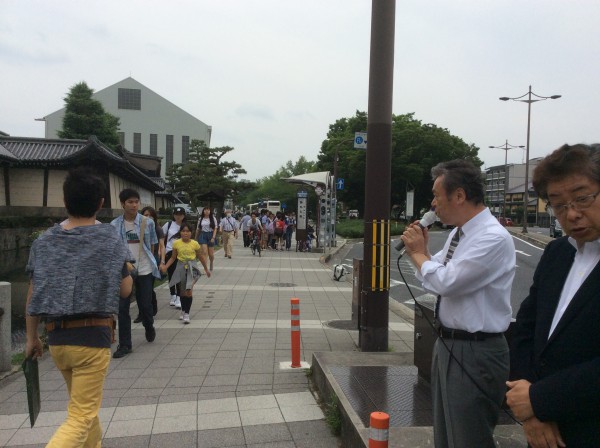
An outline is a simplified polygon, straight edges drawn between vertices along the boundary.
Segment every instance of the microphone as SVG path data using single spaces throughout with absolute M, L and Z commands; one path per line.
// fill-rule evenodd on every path
M 424 214 L 420 221 L 418 225 L 423 229 L 428 228 L 437 220 L 437 216 L 435 210 L 430 210 Z M 404 248 L 405 244 L 403 240 L 399 240 L 401 241 L 395 247 L 396 251 L 400 251 Z

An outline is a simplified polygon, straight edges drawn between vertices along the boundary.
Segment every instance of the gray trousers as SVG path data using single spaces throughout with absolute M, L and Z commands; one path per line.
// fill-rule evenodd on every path
M 493 434 L 506 390 L 505 382 L 508 378 L 509 370 L 509 350 L 505 337 L 496 337 L 480 341 L 470 341 L 445 339 L 448 348 L 485 393 L 481 393 L 450 354 L 439 338 L 435 343 L 433 352 L 432 373 L 432 393 L 435 448 L 494 448 Z

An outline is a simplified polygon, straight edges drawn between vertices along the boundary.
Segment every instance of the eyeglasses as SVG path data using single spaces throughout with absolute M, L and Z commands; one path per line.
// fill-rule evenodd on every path
M 572 207 L 573 208 L 578 211 L 580 211 L 588 208 L 592 205 L 596 198 L 600 194 L 600 190 L 599 192 L 579 197 L 575 199 L 564 204 L 556 204 L 552 205 L 548 201 L 547 208 L 553 210 L 556 215 L 562 215 L 568 212 L 568 209 Z

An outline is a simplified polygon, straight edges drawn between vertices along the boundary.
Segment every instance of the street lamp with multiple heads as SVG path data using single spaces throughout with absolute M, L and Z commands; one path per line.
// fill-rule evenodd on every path
M 523 225 L 522 233 L 528 233 L 527 229 L 528 207 L 529 197 L 528 193 L 529 187 L 529 159 L 530 139 L 531 105 L 532 103 L 549 99 L 558 99 L 562 95 L 543 96 L 533 93 L 530 84 L 528 92 L 521 96 L 517 97 L 500 97 L 501 102 L 510 100 L 528 103 L 528 113 L 527 136 L 526 151 L 525 174 L 524 197 L 524 202 Z
M 519 146 L 509 144 L 507 140 L 504 145 L 494 146 L 489 146 L 489 148 L 494 149 L 503 149 L 505 152 L 505 161 L 504 168 L 505 174 L 504 181 L 503 198 L 503 203 L 502 214 L 503 218 L 506 218 L 506 192 L 508 175 L 507 166 L 507 153 L 509 149 L 518 148 L 525 148 L 524 144 Z

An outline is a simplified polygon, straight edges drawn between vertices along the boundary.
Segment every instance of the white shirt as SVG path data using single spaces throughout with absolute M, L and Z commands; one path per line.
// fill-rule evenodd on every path
M 551 336 L 574 296 L 591 272 L 596 266 L 600 260 L 600 239 L 592 242 L 587 242 L 579 249 L 576 242 L 573 238 L 569 237 L 569 241 L 577 250 L 574 260 L 562 290 L 558 305 L 553 319 L 548 338 Z
M 152 265 L 145 251 L 139 245 L 144 243 L 140 238 L 139 231 L 134 222 L 130 222 L 126 220 L 123 220 L 126 233 L 126 237 L 131 257 L 136 261 L 135 265 L 138 271 L 138 275 L 146 275 L 152 273 Z
M 220 224 L 221 230 L 225 232 L 229 232 L 236 231 L 238 228 L 238 224 L 236 219 L 231 216 L 227 216 L 223 218 L 222 217 Z
M 173 242 L 178 239 L 173 237 L 179 232 L 180 226 L 175 220 L 168 222 L 163 225 L 163 231 L 167 239 L 166 247 L 165 248 L 166 252 L 172 251 Z
M 247 223 L 251 220 L 251 216 L 247 214 L 241 218 L 240 224 L 242 231 L 248 231 L 248 228 Z
M 511 288 L 515 273 L 516 263 L 515 247 L 511 236 L 499 223 L 487 208 L 460 227 L 463 233 L 452 257 L 444 267 L 444 261 L 452 238 L 458 229 L 454 229 L 450 234 L 443 249 L 432 256 L 431 260 L 424 262 L 416 274 L 426 290 L 441 297 L 438 319 L 444 327 L 472 332 L 482 331 L 492 333 L 504 332 L 509 326 L 512 316 L 510 300 Z

